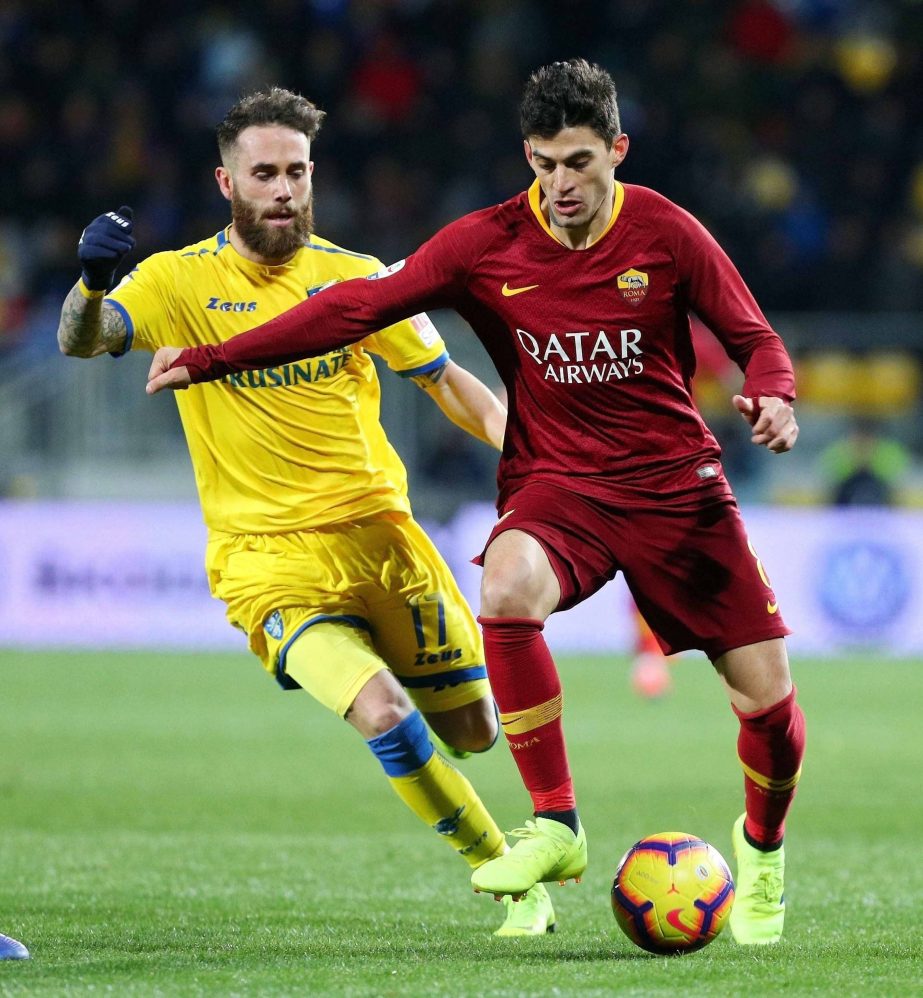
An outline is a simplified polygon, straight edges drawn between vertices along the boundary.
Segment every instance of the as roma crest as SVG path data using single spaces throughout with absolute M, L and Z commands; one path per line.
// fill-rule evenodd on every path
M 645 297 L 647 293 L 649 281 L 648 274 L 634 269 L 629 269 L 617 277 L 617 286 L 623 298 L 634 306 L 638 306 Z

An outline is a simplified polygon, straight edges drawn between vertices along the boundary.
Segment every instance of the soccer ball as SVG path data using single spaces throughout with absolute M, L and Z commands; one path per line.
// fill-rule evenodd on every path
M 665 832 L 643 838 L 628 850 L 619 863 L 611 889 L 611 904 L 617 922 L 626 935 L 638 946 L 652 953 L 665 954 L 688 952 L 703 948 L 719 934 L 726 923 L 734 900 L 734 886 L 731 873 L 724 859 L 714 847 L 695 836 L 678 832 Z

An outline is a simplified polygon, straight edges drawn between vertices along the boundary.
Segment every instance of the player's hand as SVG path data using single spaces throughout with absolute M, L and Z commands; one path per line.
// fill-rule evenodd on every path
M 174 390 L 184 390 L 192 383 L 187 367 L 183 366 L 170 368 L 181 352 L 181 348 L 171 347 L 162 347 L 156 351 L 149 371 L 146 393 L 152 395 L 164 389 Z
M 78 254 L 82 267 L 82 279 L 88 290 L 107 291 L 114 281 L 115 272 L 124 258 L 136 245 L 132 235 L 133 213 L 131 207 L 123 206 L 116 212 L 109 212 L 94 219 L 83 231 L 78 244 Z
M 760 397 L 756 406 L 753 400 L 740 395 L 735 395 L 732 400 L 735 407 L 752 427 L 751 441 L 756 445 L 765 446 L 773 453 L 782 453 L 791 450 L 797 439 L 799 430 L 792 406 L 780 398 L 772 397 Z

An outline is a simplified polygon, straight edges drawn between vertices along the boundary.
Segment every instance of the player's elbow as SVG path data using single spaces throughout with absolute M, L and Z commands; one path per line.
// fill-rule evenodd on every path
M 59 351 L 66 356 L 82 358 L 90 358 L 96 355 L 92 346 L 88 346 L 77 341 L 68 335 L 67 331 L 63 327 L 58 330 L 57 340 Z
M 63 355 L 71 357 L 83 357 L 87 355 L 85 353 L 77 349 L 58 336 L 58 344 L 59 350 Z

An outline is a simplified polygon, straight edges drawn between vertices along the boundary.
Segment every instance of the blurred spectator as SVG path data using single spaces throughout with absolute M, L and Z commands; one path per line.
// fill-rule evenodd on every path
M 398 38 L 389 32 L 382 32 L 374 37 L 369 50 L 362 55 L 353 75 L 351 90 L 351 96 L 356 105 L 355 112 L 364 120 L 370 122 L 375 131 L 392 128 L 394 123 L 404 121 L 412 115 L 420 99 L 422 80 L 420 69 L 404 50 Z
M 522 80 L 536 64 L 580 54 L 604 63 L 620 86 L 625 129 L 636 140 L 619 176 L 654 186 L 704 219 L 727 249 L 766 310 L 906 310 L 923 307 L 923 58 L 923 3 L 868 0 L 688 0 L 578 0 L 563 6 L 540 0 L 268 0 L 263 4 L 129 4 L 108 0 L 63 5 L 52 0 L 5 0 L 0 6 L 0 228 L 4 247 L 13 240 L 25 260 L 0 278 L 4 314 L 66 294 L 73 274 L 60 266 L 60 246 L 74 247 L 84 220 L 117 203 L 133 203 L 146 248 L 166 247 L 224 224 L 223 210 L 199 164 L 215 155 L 212 127 L 226 104 L 248 88 L 276 83 L 302 91 L 332 112 L 322 136 L 325 165 L 354 189 L 325 203 L 321 170 L 317 222 L 337 243 L 362 245 L 383 258 L 398 258 L 452 217 L 510 196 L 531 180 L 511 133 Z M 15 320 L 5 319 L 2 341 L 14 339 Z
M 672 692 L 673 684 L 671 670 L 677 659 L 666 659 L 655 636 L 631 598 L 629 597 L 629 610 L 631 614 L 634 636 L 633 656 L 629 676 L 631 686 L 635 693 L 644 699 L 659 699 Z
M 451 423 L 444 427 L 438 425 L 429 446 L 423 453 L 419 473 L 423 479 L 433 486 L 451 490 L 455 501 L 489 500 L 495 492 L 496 464 L 496 452 L 490 451 L 469 435 Z
M 821 455 L 821 469 L 829 483 L 831 504 L 838 506 L 884 506 L 896 503 L 898 489 L 910 468 L 910 454 L 901 443 L 884 435 L 878 425 L 870 420 L 857 420 L 846 437 L 833 443 Z

